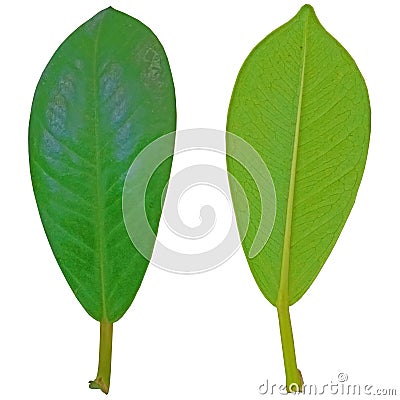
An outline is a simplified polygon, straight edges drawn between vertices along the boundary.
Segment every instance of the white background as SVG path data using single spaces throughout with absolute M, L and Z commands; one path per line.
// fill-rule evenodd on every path
M 334 250 L 316 281 L 299 303 L 291 308 L 298 361 L 306 383 L 329 383 L 340 372 L 348 373 L 351 383 L 369 383 L 378 387 L 397 387 L 399 392 L 400 326 L 399 301 L 399 151 L 400 147 L 399 114 L 400 29 L 398 18 L 400 7 L 397 1 L 313 0 L 312 4 L 321 22 L 346 48 L 356 61 L 367 82 L 372 105 L 372 134 L 367 166 L 354 209 Z M 99 399 L 105 396 L 99 391 L 89 391 L 86 382 L 96 376 L 98 344 L 98 323 L 90 318 L 75 299 L 59 270 L 45 237 L 33 198 L 28 167 L 27 132 L 31 101 L 40 74 L 56 48 L 76 28 L 100 10 L 110 5 L 108 1 L 15 1 L 2 4 L 0 77 L 1 119 L 0 149 L 1 177 L 0 364 L 0 397 L 6 399 Z M 204 274 L 188 276 L 172 274 L 150 266 L 134 304 L 115 327 L 112 381 L 109 399 L 183 399 L 262 399 L 257 388 L 267 379 L 274 383 L 285 383 L 276 311 L 263 297 L 253 279 L 243 255 L 240 251 L 223 266 Z M 157 34 L 168 55 L 176 86 L 179 128 L 206 127 L 224 129 L 229 98 L 238 70 L 251 49 L 266 35 L 292 17 L 303 3 L 296 0 L 197 1 L 115 1 L 111 5 L 141 20 Z

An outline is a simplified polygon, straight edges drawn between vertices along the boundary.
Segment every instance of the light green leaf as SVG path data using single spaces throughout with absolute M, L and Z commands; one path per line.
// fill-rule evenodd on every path
M 29 131 L 29 147 L 32 181 L 39 211 L 50 244 L 59 265 L 74 294 L 88 313 L 102 324 L 103 350 L 110 346 L 107 356 L 111 356 L 112 323 L 122 317 L 135 297 L 149 263 L 134 247 L 126 231 L 122 213 L 122 194 L 125 177 L 136 155 L 149 143 L 161 136 L 175 130 L 176 118 L 174 87 L 167 58 L 161 45 L 150 29 L 137 20 L 109 7 L 95 16 L 72 33 L 54 54 L 39 81 L 33 101 Z M 146 211 L 151 226 L 157 231 L 161 210 L 161 193 L 169 178 L 171 159 L 159 168 L 146 195 L 153 202 Z M 107 375 L 102 377 L 105 381 L 96 383 L 104 391 L 108 391 Z
M 252 259 L 250 252 L 260 218 L 258 194 L 239 165 L 228 158 L 228 169 L 247 189 L 251 215 L 249 229 L 243 243 L 251 270 L 260 289 L 266 298 L 278 308 L 280 319 L 288 384 L 295 383 L 302 386 L 295 362 L 288 306 L 299 300 L 315 279 L 335 244 L 354 203 L 366 161 L 370 130 L 370 109 L 367 89 L 363 78 L 351 56 L 320 24 L 311 6 L 305 5 L 294 18 L 270 34 L 253 49 L 240 70 L 233 92 L 228 115 L 227 130 L 243 138 L 255 148 L 268 167 L 275 185 L 277 204 L 275 224 L 269 240 L 261 251 Z M 228 135 L 227 142 L 227 154 L 233 152 Z M 236 196 L 232 192 L 234 205 Z

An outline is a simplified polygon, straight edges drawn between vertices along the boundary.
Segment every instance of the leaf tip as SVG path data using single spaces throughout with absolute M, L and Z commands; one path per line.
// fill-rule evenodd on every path
M 119 11 L 117 10 L 111 6 L 108 7 L 99 12 L 99 14 L 106 14 L 115 13 Z
M 299 16 L 303 16 L 307 17 L 311 16 L 315 16 L 315 12 L 313 7 L 309 4 L 306 4 L 302 6 L 298 14 Z

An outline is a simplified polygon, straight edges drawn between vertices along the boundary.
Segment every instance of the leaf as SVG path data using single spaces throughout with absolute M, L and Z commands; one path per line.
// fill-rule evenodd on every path
M 246 187 L 251 215 L 249 228 L 243 246 L 253 275 L 264 296 L 277 307 L 280 319 L 288 386 L 292 383 L 302 384 L 295 362 L 288 306 L 299 300 L 314 281 L 336 242 L 354 203 L 366 161 L 370 130 L 370 109 L 367 89 L 363 78 L 351 56 L 320 24 L 311 6 L 305 4 L 295 17 L 269 35 L 254 48 L 241 68 L 233 91 L 228 115 L 227 130 L 249 142 L 262 157 L 271 174 L 275 186 L 277 203 L 275 224 L 269 240 L 258 254 L 252 257 L 251 250 L 260 217 L 259 196 L 239 165 L 228 158 L 228 170 Z M 227 136 L 227 154 L 234 152 L 234 142 Z M 235 209 L 235 196 L 232 192 Z
M 122 194 L 125 177 L 136 155 L 147 145 L 159 137 L 176 129 L 176 116 L 174 87 L 167 58 L 161 45 L 151 30 L 139 21 L 111 8 L 100 12 L 73 32 L 56 51 L 40 78 L 33 101 L 29 129 L 29 147 L 32 182 L 39 211 L 51 248 L 64 275 L 74 294 L 88 313 L 103 324 L 101 341 L 110 342 L 112 335 L 112 323 L 121 318 L 132 302 L 144 276 L 148 262 L 134 247 L 125 229 L 122 211 Z M 168 181 L 171 159 L 160 167 L 148 194 L 153 199 L 161 199 L 161 192 Z M 147 210 L 151 225 L 157 230 L 161 211 L 161 201 Z M 101 388 L 108 392 L 108 384 L 103 382 Z

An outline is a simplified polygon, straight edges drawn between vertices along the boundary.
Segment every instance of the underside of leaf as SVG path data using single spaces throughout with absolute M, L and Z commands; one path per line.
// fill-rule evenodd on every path
M 250 268 L 262 292 L 272 304 L 277 305 L 279 288 L 285 284 L 289 303 L 294 304 L 306 292 L 328 257 L 344 225 L 353 205 L 364 168 L 368 148 L 370 128 L 370 110 L 367 90 L 362 76 L 350 55 L 320 24 L 311 6 L 307 5 L 290 21 L 272 33 L 256 46 L 244 63 L 238 76 L 230 103 L 227 130 L 245 139 L 259 152 L 270 171 L 275 185 L 277 200 L 276 222 L 269 240 L 262 251 L 254 258 L 248 257 Z M 243 244 L 245 252 L 248 256 L 260 217 L 258 207 L 257 191 L 251 188 L 251 182 L 247 182 L 251 212 L 250 226 Z M 228 158 L 228 170 L 240 181 L 246 179 L 239 167 Z M 227 142 L 227 152 L 231 152 L 229 136 Z
M 293 19 L 273 32 L 256 46 L 243 64 L 234 87 L 228 114 L 227 130 L 241 137 L 254 147 L 270 171 L 276 191 L 276 210 L 275 223 L 268 242 L 256 256 L 252 257 L 251 248 L 261 220 L 262 209 L 256 183 L 250 181 L 240 166 L 227 157 L 228 171 L 239 181 L 246 190 L 250 212 L 249 228 L 243 240 L 243 246 L 253 275 L 264 296 L 277 307 L 286 375 L 287 392 L 302 391 L 303 379 L 297 365 L 289 307 L 300 299 L 315 279 L 334 246 L 353 206 L 366 161 L 370 130 L 370 107 L 366 85 L 354 61 L 348 53 L 320 24 L 311 6 L 305 5 Z M 227 154 L 235 154 L 235 142 L 227 135 Z M 239 201 L 232 190 L 234 208 L 240 209 Z

